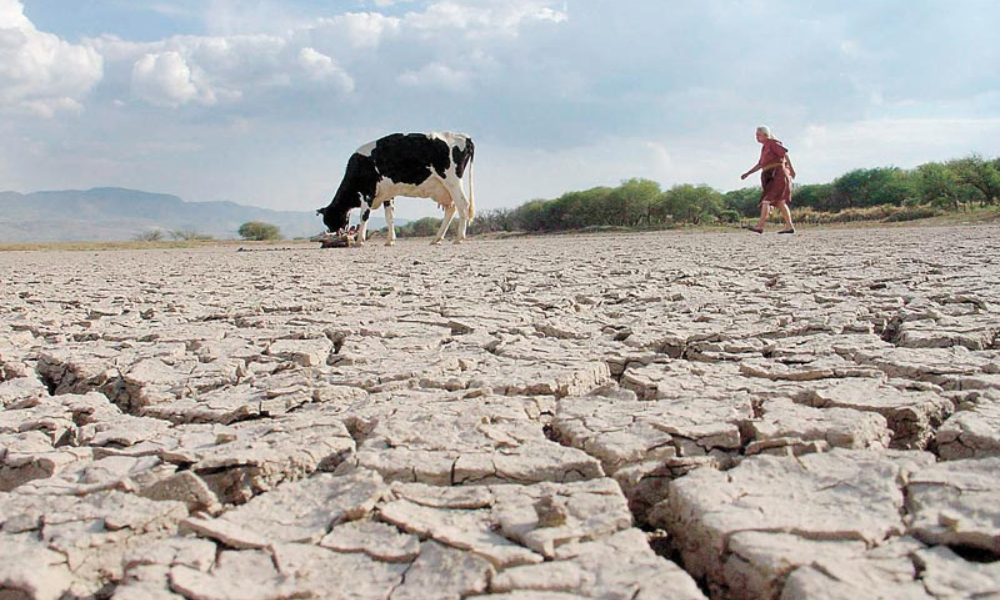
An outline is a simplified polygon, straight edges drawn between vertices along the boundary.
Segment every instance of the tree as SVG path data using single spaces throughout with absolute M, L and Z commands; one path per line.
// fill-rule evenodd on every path
M 682 184 L 673 187 L 662 195 L 660 201 L 665 204 L 666 212 L 677 222 L 683 222 L 696 225 L 709 218 L 713 218 L 722 210 L 723 199 L 721 194 L 709 186 L 705 185 L 696 186 L 689 184 Z
M 861 208 L 887 204 L 901 206 L 915 194 L 915 188 L 912 179 L 907 173 L 896 167 L 886 167 L 871 169 L 857 169 L 849 172 L 834 181 L 829 204 L 818 206 L 819 209 L 838 211 L 847 208 Z
M 974 154 L 968 157 L 949 162 L 947 166 L 961 183 L 968 187 L 973 200 L 978 200 L 981 205 L 991 205 L 1000 202 L 1000 160 L 991 162 L 985 160 L 980 156 Z
M 537 232 L 542 230 L 542 219 L 547 201 L 540 199 L 534 199 L 513 210 L 513 220 L 519 230 L 532 232 Z
M 527 230 L 540 231 L 558 231 L 579 229 L 590 226 L 605 224 L 606 200 L 610 189 L 601 187 L 583 191 L 567 192 L 555 200 L 547 201 L 534 201 L 526 206 L 522 216 L 530 219 Z
M 241 225 L 238 230 L 239 235 L 246 240 L 253 241 L 269 241 L 281 239 L 280 230 L 278 226 L 272 224 L 256 221 L 251 221 Z
M 743 188 L 727 192 L 722 198 L 722 203 L 725 209 L 735 211 L 740 215 L 744 217 L 753 217 L 758 216 L 760 211 L 759 204 L 761 193 L 760 188 Z
M 958 210 L 961 198 L 957 191 L 960 185 L 955 173 L 940 163 L 926 163 L 918 167 L 917 172 L 919 193 L 923 203 L 941 207 L 948 207 Z
M 830 205 L 833 192 L 833 184 L 806 184 L 804 185 L 796 185 L 793 190 L 792 198 L 795 207 L 810 208 L 817 210 L 821 210 L 825 207 Z
M 634 178 L 625 181 L 617 188 L 611 191 L 609 199 L 614 208 L 613 224 L 628 227 L 634 227 L 640 225 L 644 220 L 649 226 L 651 218 L 651 210 L 654 203 L 661 193 L 660 185 L 656 182 L 645 179 Z
M 135 236 L 134 240 L 142 242 L 158 242 L 164 240 L 164 234 L 162 230 L 156 229 L 152 229 L 140 233 Z
M 514 209 L 501 208 L 497 209 L 485 210 L 478 213 L 470 225 L 469 230 L 470 234 L 475 234 L 499 232 L 508 232 L 516 230 L 514 219 Z

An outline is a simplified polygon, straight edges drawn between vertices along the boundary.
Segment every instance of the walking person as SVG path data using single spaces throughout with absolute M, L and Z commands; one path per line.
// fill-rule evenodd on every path
M 792 180 L 796 175 L 786 149 L 781 142 L 773 137 L 768 126 L 759 126 L 756 131 L 756 139 L 762 146 L 759 161 L 752 169 L 741 175 L 741 179 L 745 179 L 754 172 L 761 170 L 762 193 L 760 203 L 760 219 L 756 227 L 750 227 L 751 231 L 762 234 L 768 217 L 772 208 L 778 208 L 785 223 L 785 229 L 779 231 L 780 234 L 791 234 L 795 233 L 790 210 L 788 205 L 791 199 Z

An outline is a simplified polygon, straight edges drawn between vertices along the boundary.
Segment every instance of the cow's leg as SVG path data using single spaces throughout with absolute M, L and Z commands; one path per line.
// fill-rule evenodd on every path
M 356 244 L 359 246 L 363 246 L 367 239 L 367 224 L 371 214 L 371 208 L 366 206 L 362 215 L 356 234 Z
M 396 237 L 394 227 L 394 210 L 391 199 L 385 202 L 384 207 L 385 217 L 388 229 L 388 238 L 385 244 L 387 246 L 395 246 Z
M 453 243 L 460 244 L 466 239 L 467 228 L 470 220 L 470 205 L 459 180 L 446 180 L 444 184 L 453 201 L 453 206 L 457 211 L 459 216 L 458 229 Z
M 455 214 L 456 210 L 455 205 L 448 205 L 445 209 L 445 213 L 442 222 L 442 224 L 435 238 L 432 242 L 432 245 L 440 245 Z

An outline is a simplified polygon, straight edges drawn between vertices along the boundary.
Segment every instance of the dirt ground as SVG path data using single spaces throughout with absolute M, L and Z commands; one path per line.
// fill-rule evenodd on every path
M 39 598 L 704 598 L 971 598 L 1000 593 L 1000 226 L 804 230 L 794 235 L 673 232 L 472 239 L 460 246 L 401 239 L 395 247 L 320 249 L 317 244 L 149 250 L 0 252 L 0 555 L 0 596 Z

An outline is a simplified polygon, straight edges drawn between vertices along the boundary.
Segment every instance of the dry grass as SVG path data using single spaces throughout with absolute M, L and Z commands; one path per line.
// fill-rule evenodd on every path
M 261 242 L 238 240 L 207 240 L 199 241 L 165 240 L 152 242 L 138 241 L 66 242 L 10 243 L 6 244 L 0 243 L 0 252 L 33 251 L 111 251 L 130 250 L 179 249 L 222 247 L 266 248 L 282 245 L 291 245 L 309 242 L 282 240 Z

